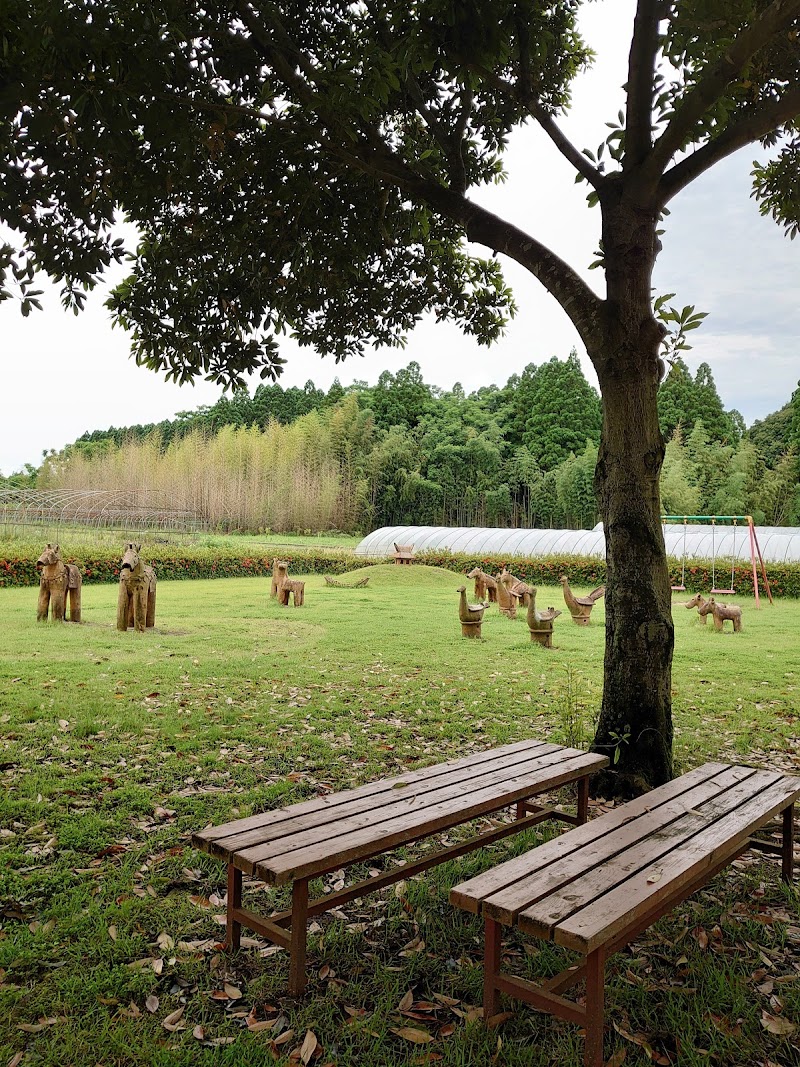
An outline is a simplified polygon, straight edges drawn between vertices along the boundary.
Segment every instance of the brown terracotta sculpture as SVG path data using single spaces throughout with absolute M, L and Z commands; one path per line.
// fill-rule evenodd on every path
M 593 590 L 586 596 L 577 597 L 572 593 L 567 576 L 561 576 L 559 580 L 563 589 L 564 600 L 571 614 L 574 624 L 585 626 L 589 624 L 591 611 L 596 601 L 603 597 L 605 593 L 605 585 L 601 586 Z
M 697 593 L 684 603 L 684 607 L 689 610 L 697 608 L 700 621 L 703 625 L 706 625 L 708 612 L 704 610 L 707 602 L 701 594 Z
M 410 565 L 413 561 L 414 557 L 413 544 L 405 545 L 400 545 L 394 542 L 394 560 L 395 564 L 406 564 Z
M 742 608 L 737 605 L 717 603 L 714 597 L 710 597 L 703 607 L 698 609 L 700 616 L 712 615 L 715 630 L 722 631 L 724 621 L 732 621 L 733 632 L 740 632 L 742 628 Z
M 67 593 L 69 595 L 69 606 L 70 622 L 81 623 L 81 594 L 82 578 L 78 567 L 73 564 L 66 564 L 61 560 L 59 544 L 53 546 L 49 542 L 37 561 L 36 567 L 40 574 L 40 583 L 37 610 L 37 621 L 47 621 L 49 611 L 53 621 L 65 621 Z
M 517 604 L 520 597 L 514 592 L 514 588 L 520 584 L 518 579 L 508 572 L 504 570 L 497 578 L 497 601 L 500 612 L 510 618 L 516 618 Z
M 460 595 L 459 608 L 459 616 L 461 623 L 462 635 L 469 638 L 480 638 L 482 618 L 486 605 L 482 603 L 476 604 L 468 604 L 466 596 L 466 586 L 462 586 L 457 589 Z
M 140 557 L 141 546 L 130 542 L 125 545 L 120 568 L 120 574 L 117 616 L 117 630 L 124 631 L 131 627 L 140 632 L 153 627 L 155 620 L 156 590 L 156 576 L 153 567 L 145 564 Z
M 536 597 L 537 591 L 536 587 L 526 587 L 528 595 L 527 622 L 531 637 L 531 641 L 539 644 L 546 648 L 552 648 L 552 637 L 554 620 L 563 613 L 551 606 L 545 611 L 536 610 Z
M 338 588 L 354 589 L 367 587 L 369 580 L 369 576 L 363 577 L 352 583 L 343 582 L 326 575 L 324 577 L 326 585 Z
M 277 597 L 280 587 L 288 574 L 288 562 L 274 559 L 272 569 L 272 578 L 270 592 L 270 598 Z
M 283 606 L 289 606 L 290 594 L 293 598 L 295 608 L 304 604 L 304 582 L 285 577 L 278 591 L 278 602 Z
M 467 575 L 468 578 L 474 579 L 475 584 L 474 589 L 475 598 L 480 601 L 486 600 L 488 594 L 488 602 L 493 603 L 497 601 L 497 583 L 495 578 L 476 567 L 471 570 Z

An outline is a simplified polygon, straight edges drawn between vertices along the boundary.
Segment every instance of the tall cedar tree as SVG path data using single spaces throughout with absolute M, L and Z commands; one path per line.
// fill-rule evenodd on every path
M 236 383 L 254 369 L 269 377 L 280 368 L 276 337 L 290 328 L 302 343 L 339 359 L 377 343 L 397 345 L 425 311 L 454 321 L 486 343 L 496 339 L 513 304 L 496 259 L 470 255 L 465 240 L 513 258 L 533 274 L 570 316 L 597 371 L 603 402 L 603 426 L 595 482 L 607 538 L 608 578 L 604 695 L 594 747 L 615 757 L 601 787 L 626 795 L 672 776 L 671 669 L 673 642 L 669 581 L 659 516 L 659 473 L 665 450 L 656 405 L 664 331 L 651 302 L 651 274 L 659 246 L 659 217 L 672 198 L 710 167 L 748 143 L 770 150 L 753 174 L 761 207 L 794 234 L 800 225 L 797 177 L 800 158 L 800 0 L 638 0 L 631 36 L 625 108 L 599 153 L 584 154 L 567 139 L 556 119 L 568 108 L 570 83 L 590 58 L 575 26 L 578 0 L 149 0 L 4 0 L 0 70 L 0 219 L 21 234 L 20 251 L 4 248 L 1 263 L 25 314 L 36 304 L 35 270 L 62 281 L 65 304 L 76 307 L 107 265 L 123 255 L 108 229 L 121 208 L 143 234 L 130 277 L 111 301 L 118 321 L 131 330 L 136 360 L 183 382 L 201 374 Z M 586 183 L 601 210 L 604 291 L 599 294 L 538 238 L 473 202 L 467 191 L 499 176 L 510 130 L 537 122 Z

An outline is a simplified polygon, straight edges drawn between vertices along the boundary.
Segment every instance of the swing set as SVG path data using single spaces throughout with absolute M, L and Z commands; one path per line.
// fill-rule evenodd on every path
M 753 586 L 756 608 L 760 607 L 759 586 L 756 559 L 757 554 L 766 591 L 771 605 L 773 599 L 763 559 L 758 542 L 752 517 L 748 515 L 725 516 L 717 515 L 691 515 L 685 516 L 661 515 L 661 523 L 683 523 L 681 571 L 681 583 L 670 586 L 673 591 L 685 591 L 686 562 L 687 558 L 687 531 L 689 522 L 701 524 L 707 523 L 711 525 L 712 539 L 712 587 L 710 591 L 712 595 L 731 595 L 735 593 L 734 585 L 736 560 L 736 541 L 740 523 L 748 529 Z M 717 572 L 720 571 L 720 583 L 725 580 L 718 565 L 716 539 L 717 522 L 733 523 L 733 541 L 731 549 L 731 570 L 729 587 L 717 586 Z

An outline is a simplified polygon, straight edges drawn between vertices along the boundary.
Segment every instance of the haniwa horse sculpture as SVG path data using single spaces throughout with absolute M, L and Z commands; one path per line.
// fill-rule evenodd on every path
M 125 631 L 132 626 L 140 632 L 155 625 L 156 577 L 153 567 L 143 563 L 140 557 L 141 546 L 130 542 L 126 543 L 120 567 L 120 575 L 117 618 L 117 630 Z
M 47 621 L 49 611 L 53 621 L 65 621 L 67 592 L 69 594 L 70 622 L 81 623 L 81 594 L 82 578 L 78 567 L 73 564 L 66 564 L 61 560 L 59 544 L 53 546 L 49 542 L 35 566 L 40 573 L 40 587 L 37 610 L 37 621 Z

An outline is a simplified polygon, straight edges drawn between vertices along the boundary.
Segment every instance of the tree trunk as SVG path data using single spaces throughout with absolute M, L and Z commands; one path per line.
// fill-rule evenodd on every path
M 640 334 L 627 345 L 617 346 L 613 356 L 602 362 L 603 427 L 596 476 L 596 488 L 605 531 L 607 556 L 606 635 L 603 700 L 593 750 L 609 755 L 611 767 L 594 781 L 594 791 L 602 795 L 633 796 L 672 778 L 671 666 L 674 640 L 669 576 L 660 517 L 659 476 L 665 448 L 657 420 L 658 336 L 645 340 Z
M 664 331 L 653 317 L 650 290 L 652 269 L 658 249 L 656 213 L 634 206 L 626 197 L 610 196 L 603 204 L 603 243 L 608 291 L 605 326 L 591 356 L 597 371 L 603 402 L 603 424 L 595 483 L 605 533 L 607 558 L 606 639 L 603 698 L 593 749 L 610 756 L 610 768 L 595 780 L 593 787 L 598 794 L 629 797 L 668 781 L 672 776 L 671 668 L 674 639 L 670 584 L 660 514 L 659 477 L 666 447 L 658 424 L 657 393 L 663 365 L 658 352 Z

